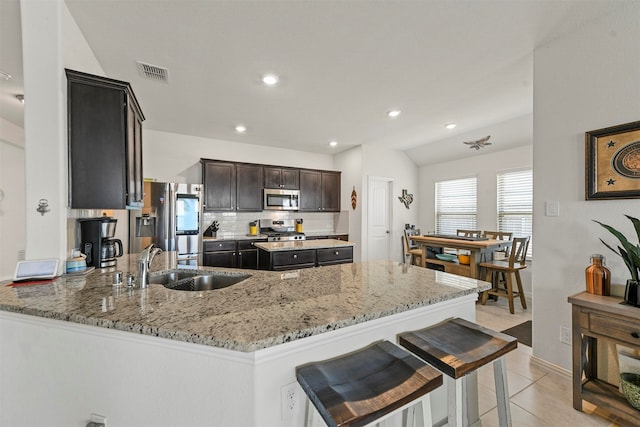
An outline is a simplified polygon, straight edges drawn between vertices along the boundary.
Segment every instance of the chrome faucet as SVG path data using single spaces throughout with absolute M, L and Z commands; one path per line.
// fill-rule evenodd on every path
M 142 289 L 148 287 L 148 282 L 149 268 L 154 258 L 158 253 L 162 252 L 162 249 L 154 246 L 153 242 L 141 252 L 139 260 L 139 278 L 140 288 Z

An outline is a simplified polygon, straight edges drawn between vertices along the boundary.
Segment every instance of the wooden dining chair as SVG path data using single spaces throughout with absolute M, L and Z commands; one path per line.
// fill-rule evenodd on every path
M 423 249 L 416 245 L 412 245 L 411 239 L 409 237 L 411 236 L 420 235 L 419 229 L 405 229 L 403 235 L 403 241 L 404 257 L 405 264 L 409 258 L 410 264 L 422 266 Z
M 480 237 L 481 235 L 481 230 L 473 230 L 457 229 L 456 235 L 458 236 L 467 237 Z
M 494 260 L 480 263 L 479 265 L 487 270 L 485 280 L 492 283 L 493 287 L 490 290 L 482 292 L 480 302 L 484 305 L 490 295 L 498 297 L 506 297 L 508 300 L 510 313 L 514 315 L 514 298 L 519 297 L 523 309 L 527 308 L 526 302 L 521 280 L 520 271 L 526 267 L 526 255 L 530 240 L 530 237 L 516 238 L 513 239 L 508 259 L 504 260 Z M 502 272 L 505 276 L 504 288 L 500 286 L 501 282 L 497 279 Z M 513 291 L 513 277 L 515 277 L 517 287 L 517 291 Z
M 513 236 L 513 232 L 493 231 L 489 231 L 485 230 L 482 235 L 488 239 L 510 241 Z M 492 253 L 493 259 L 506 259 L 509 253 L 509 247 L 504 250 L 496 251 Z

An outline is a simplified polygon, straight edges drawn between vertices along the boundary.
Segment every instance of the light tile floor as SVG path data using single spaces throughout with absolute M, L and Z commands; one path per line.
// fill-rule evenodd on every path
M 585 413 L 577 411 L 572 407 L 572 386 L 570 378 L 545 369 L 531 362 L 532 348 L 519 344 L 517 349 L 507 355 L 507 364 L 511 414 L 514 427 L 585 426 L 627 426 L 623 423 L 615 423 L 592 414 L 597 408 L 587 403 L 584 404 Z M 531 302 L 527 300 L 528 309 L 524 311 L 516 300 L 515 313 L 510 315 L 505 297 L 496 301 L 489 301 L 486 305 L 476 304 L 476 323 L 495 330 L 501 331 L 531 319 Z M 479 369 L 478 376 L 479 411 L 483 427 L 499 426 L 495 394 L 495 389 L 492 363 Z

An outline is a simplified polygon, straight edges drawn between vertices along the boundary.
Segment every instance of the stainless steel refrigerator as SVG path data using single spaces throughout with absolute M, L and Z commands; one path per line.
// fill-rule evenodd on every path
M 147 246 L 152 243 L 166 251 L 176 251 L 179 265 L 197 266 L 202 264 L 201 243 L 201 221 L 202 215 L 201 192 L 201 184 L 144 182 L 144 207 L 140 210 L 134 210 L 130 212 L 129 221 L 129 231 L 130 236 L 129 253 L 139 253 Z

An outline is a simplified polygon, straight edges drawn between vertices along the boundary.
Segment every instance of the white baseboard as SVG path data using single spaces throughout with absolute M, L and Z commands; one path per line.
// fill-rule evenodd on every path
M 559 375 L 571 380 L 572 378 L 572 372 L 561 367 L 539 358 L 531 354 L 530 359 L 533 364 L 543 369 L 548 371 Z

